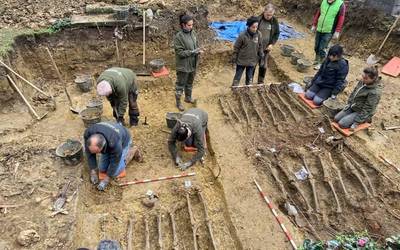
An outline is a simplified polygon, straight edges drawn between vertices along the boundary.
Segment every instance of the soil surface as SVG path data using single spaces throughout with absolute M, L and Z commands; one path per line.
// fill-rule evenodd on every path
M 196 77 L 194 96 L 198 99 L 197 106 L 208 111 L 210 136 L 205 164 L 198 163 L 186 172 L 196 172 L 195 177 L 120 187 L 114 181 L 105 192 L 99 192 L 89 181 L 86 161 L 74 166 L 66 166 L 55 154 L 56 147 L 69 139 L 82 140 L 84 125 L 82 119 L 71 111 L 61 83 L 56 76 L 44 47 L 49 47 L 66 82 L 74 107 L 82 110 L 95 95 L 93 90 L 82 94 L 74 82 L 75 76 L 85 74 L 96 76 L 108 67 L 118 65 L 128 67 L 139 73 L 148 69 L 141 64 L 141 31 L 132 32 L 119 43 L 120 57 L 118 61 L 111 28 L 93 29 L 68 29 L 51 36 L 28 37 L 19 39 L 8 59 L 11 66 L 46 92 L 55 97 L 56 109 L 49 99 L 42 96 L 17 79 L 18 84 L 40 114 L 49 112 L 42 121 L 33 120 L 25 106 L 10 88 L 6 92 L 11 97 L 1 102 L 0 120 L 9 122 L 1 123 L 0 160 L 0 212 L 1 230 L 0 245 L 12 249 L 23 249 L 16 241 L 19 232 L 34 230 L 41 237 L 30 242 L 30 249 L 71 249 L 82 247 L 94 249 L 101 239 L 116 239 L 125 247 L 131 242 L 133 249 L 179 248 L 192 250 L 197 243 L 199 249 L 212 249 L 214 244 L 220 249 L 290 249 L 290 245 L 257 190 L 253 180 L 257 180 L 278 211 L 298 246 L 304 238 L 330 239 L 335 233 L 368 230 L 377 241 L 400 231 L 399 176 L 395 169 L 379 160 L 379 154 L 395 163 L 399 162 L 399 130 L 384 131 L 381 126 L 382 121 L 395 125 L 400 123 L 398 114 L 400 81 L 383 75 L 385 89 L 371 130 L 359 132 L 350 138 L 343 138 L 332 128 L 326 115 L 319 110 L 310 110 L 286 86 L 291 81 L 302 83 L 304 77 L 316 73 L 312 69 L 300 74 L 287 57 L 281 56 L 279 47 L 283 44 L 293 45 L 309 59 L 313 59 L 312 36 L 306 28 L 293 20 L 284 20 L 305 34 L 304 38 L 277 43 L 271 54 L 266 88 L 230 90 L 234 70 L 228 63 L 233 44 L 217 41 L 204 22 L 207 12 L 203 7 L 192 11 L 199 14 L 198 33 L 208 53 L 201 57 L 200 69 Z M 141 114 L 139 127 L 130 128 L 134 144 L 139 146 L 143 152 L 145 162 L 128 164 L 126 181 L 139 180 L 181 174 L 172 161 L 166 145 L 169 131 L 166 125 L 166 112 L 177 112 L 174 103 L 174 56 L 170 46 L 175 26 L 156 34 L 149 34 L 146 60 L 163 58 L 171 72 L 167 78 L 139 77 L 139 105 Z M 349 57 L 351 68 L 349 85 L 338 100 L 345 101 L 365 65 L 365 58 Z M 64 213 L 54 214 L 52 206 L 64 185 L 70 181 Z M 215 1 L 210 9 L 208 20 L 229 19 L 231 11 L 224 17 L 217 11 L 225 2 Z M 287 201 L 296 206 L 300 215 L 298 220 L 288 216 L 284 206 Z M 293 175 L 306 165 L 312 175 L 308 180 L 300 181 Z M 148 190 L 152 190 L 158 198 L 153 208 L 143 204 Z M 111 107 L 104 98 L 102 120 L 113 120 Z M 176 19 L 171 10 L 158 21 L 162 27 L 166 27 L 167 21 Z M 241 2 L 243 13 L 259 10 Z M 191 188 L 185 188 L 185 181 L 190 181 Z M 185 152 L 182 157 L 188 159 L 192 156 Z M 325 134 L 318 135 L 322 127 Z

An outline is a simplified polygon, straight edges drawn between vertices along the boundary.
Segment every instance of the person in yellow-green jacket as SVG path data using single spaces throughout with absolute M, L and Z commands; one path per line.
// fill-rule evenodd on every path
M 346 7 L 343 0 L 322 0 L 320 7 L 314 16 L 311 31 L 316 32 L 314 49 L 315 51 L 315 60 L 314 65 L 316 65 L 315 69 L 318 70 L 321 64 L 326 56 L 326 50 L 328 45 L 332 38 L 338 39 L 342 30 L 345 18 Z

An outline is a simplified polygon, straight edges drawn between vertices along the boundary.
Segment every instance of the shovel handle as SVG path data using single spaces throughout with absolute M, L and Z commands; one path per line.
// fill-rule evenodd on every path
M 40 119 L 40 117 L 39 116 L 30 104 L 23 94 L 17 86 L 16 84 L 11 77 L 7 74 L 6 77 L 7 77 L 9 81 L 21 97 L 30 110 L 35 116 L 39 121 Z
M 381 51 L 388 38 L 395 27 L 397 23 L 400 18 L 400 14 L 399 17 L 398 15 L 391 27 L 382 43 L 379 48 L 377 52 L 378 55 Z
M 48 97 L 52 98 L 53 97 L 43 91 L 26 79 L 20 75 L 16 72 L 10 67 L 2 61 L 0 61 L 0 64 L 4 66 L 6 68 L 11 72 L 22 80 L 29 85 L 39 92 L 47 97 Z

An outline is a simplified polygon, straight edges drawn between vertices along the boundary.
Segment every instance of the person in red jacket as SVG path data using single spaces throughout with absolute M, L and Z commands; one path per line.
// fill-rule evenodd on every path
M 338 39 L 342 30 L 345 18 L 346 7 L 343 0 L 322 0 L 320 7 L 314 16 L 311 31 L 316 32 L 315 41 L 315 60 L 314 65 L 316 65 L 315 69 L 318 70 L 321 64 L 326 56 L 326 50 L 328 45 L 332 38 Z

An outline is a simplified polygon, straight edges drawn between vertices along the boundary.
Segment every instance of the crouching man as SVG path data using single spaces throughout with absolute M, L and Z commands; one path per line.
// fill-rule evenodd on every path
M 134 157 L 138 162 L 142 161 L 142 157 L 138 147 L 136 146 L 132 146 L 132 140 L 129 132 L 122 124 L 113 122 L 101 122 L 91 126 L 85 130 L 84 134 L 85 146 L 85 150 L 90 171 L 90 180 L 92 184 L 97 185 L 97 189 L 103 192 L 109 183 L 111 178 L 121 178 L 126 176 L 125 168 Z M 97 164 L 96 154 L 101 154 L 99 164 Z
M 381 95 L 382 91 L 381 79 L 378 74 L 378 70 L 373 67 L 368 67 L 363 70 L 362 78 L 354 89 L 349 98 L 346 107 L 335 116 L 334 120 L 338 123 L 341 128 L 351 128 L 352 130 L 356 129 L 359 124 L 367 122 L 370 123 L 373 115 L 375 114 L 376 108 L 380 100 Z
M 193 165 L 198 161 L 202 161 L 202 159 L 205 154 L 206 145 L 205 140 L 205 133 L 207 129 L 208 118 L 208 114 L 204 111 L 198 108 L 191 108 L 184 112 L 180 120 L 176 124 L 172 130 L 170 136 L 168 140 L 168 145 L 172 158 L 175 162 L 175 163 L 181 170 L 185 170 Z M 187 162 L 183 163 L 180 156 L 178 154 L 176 143 L 176 141 L 184 142 L 186 146 L 191 147 L 195 147 L 197 150 L 195 154 L 192 159 Z

